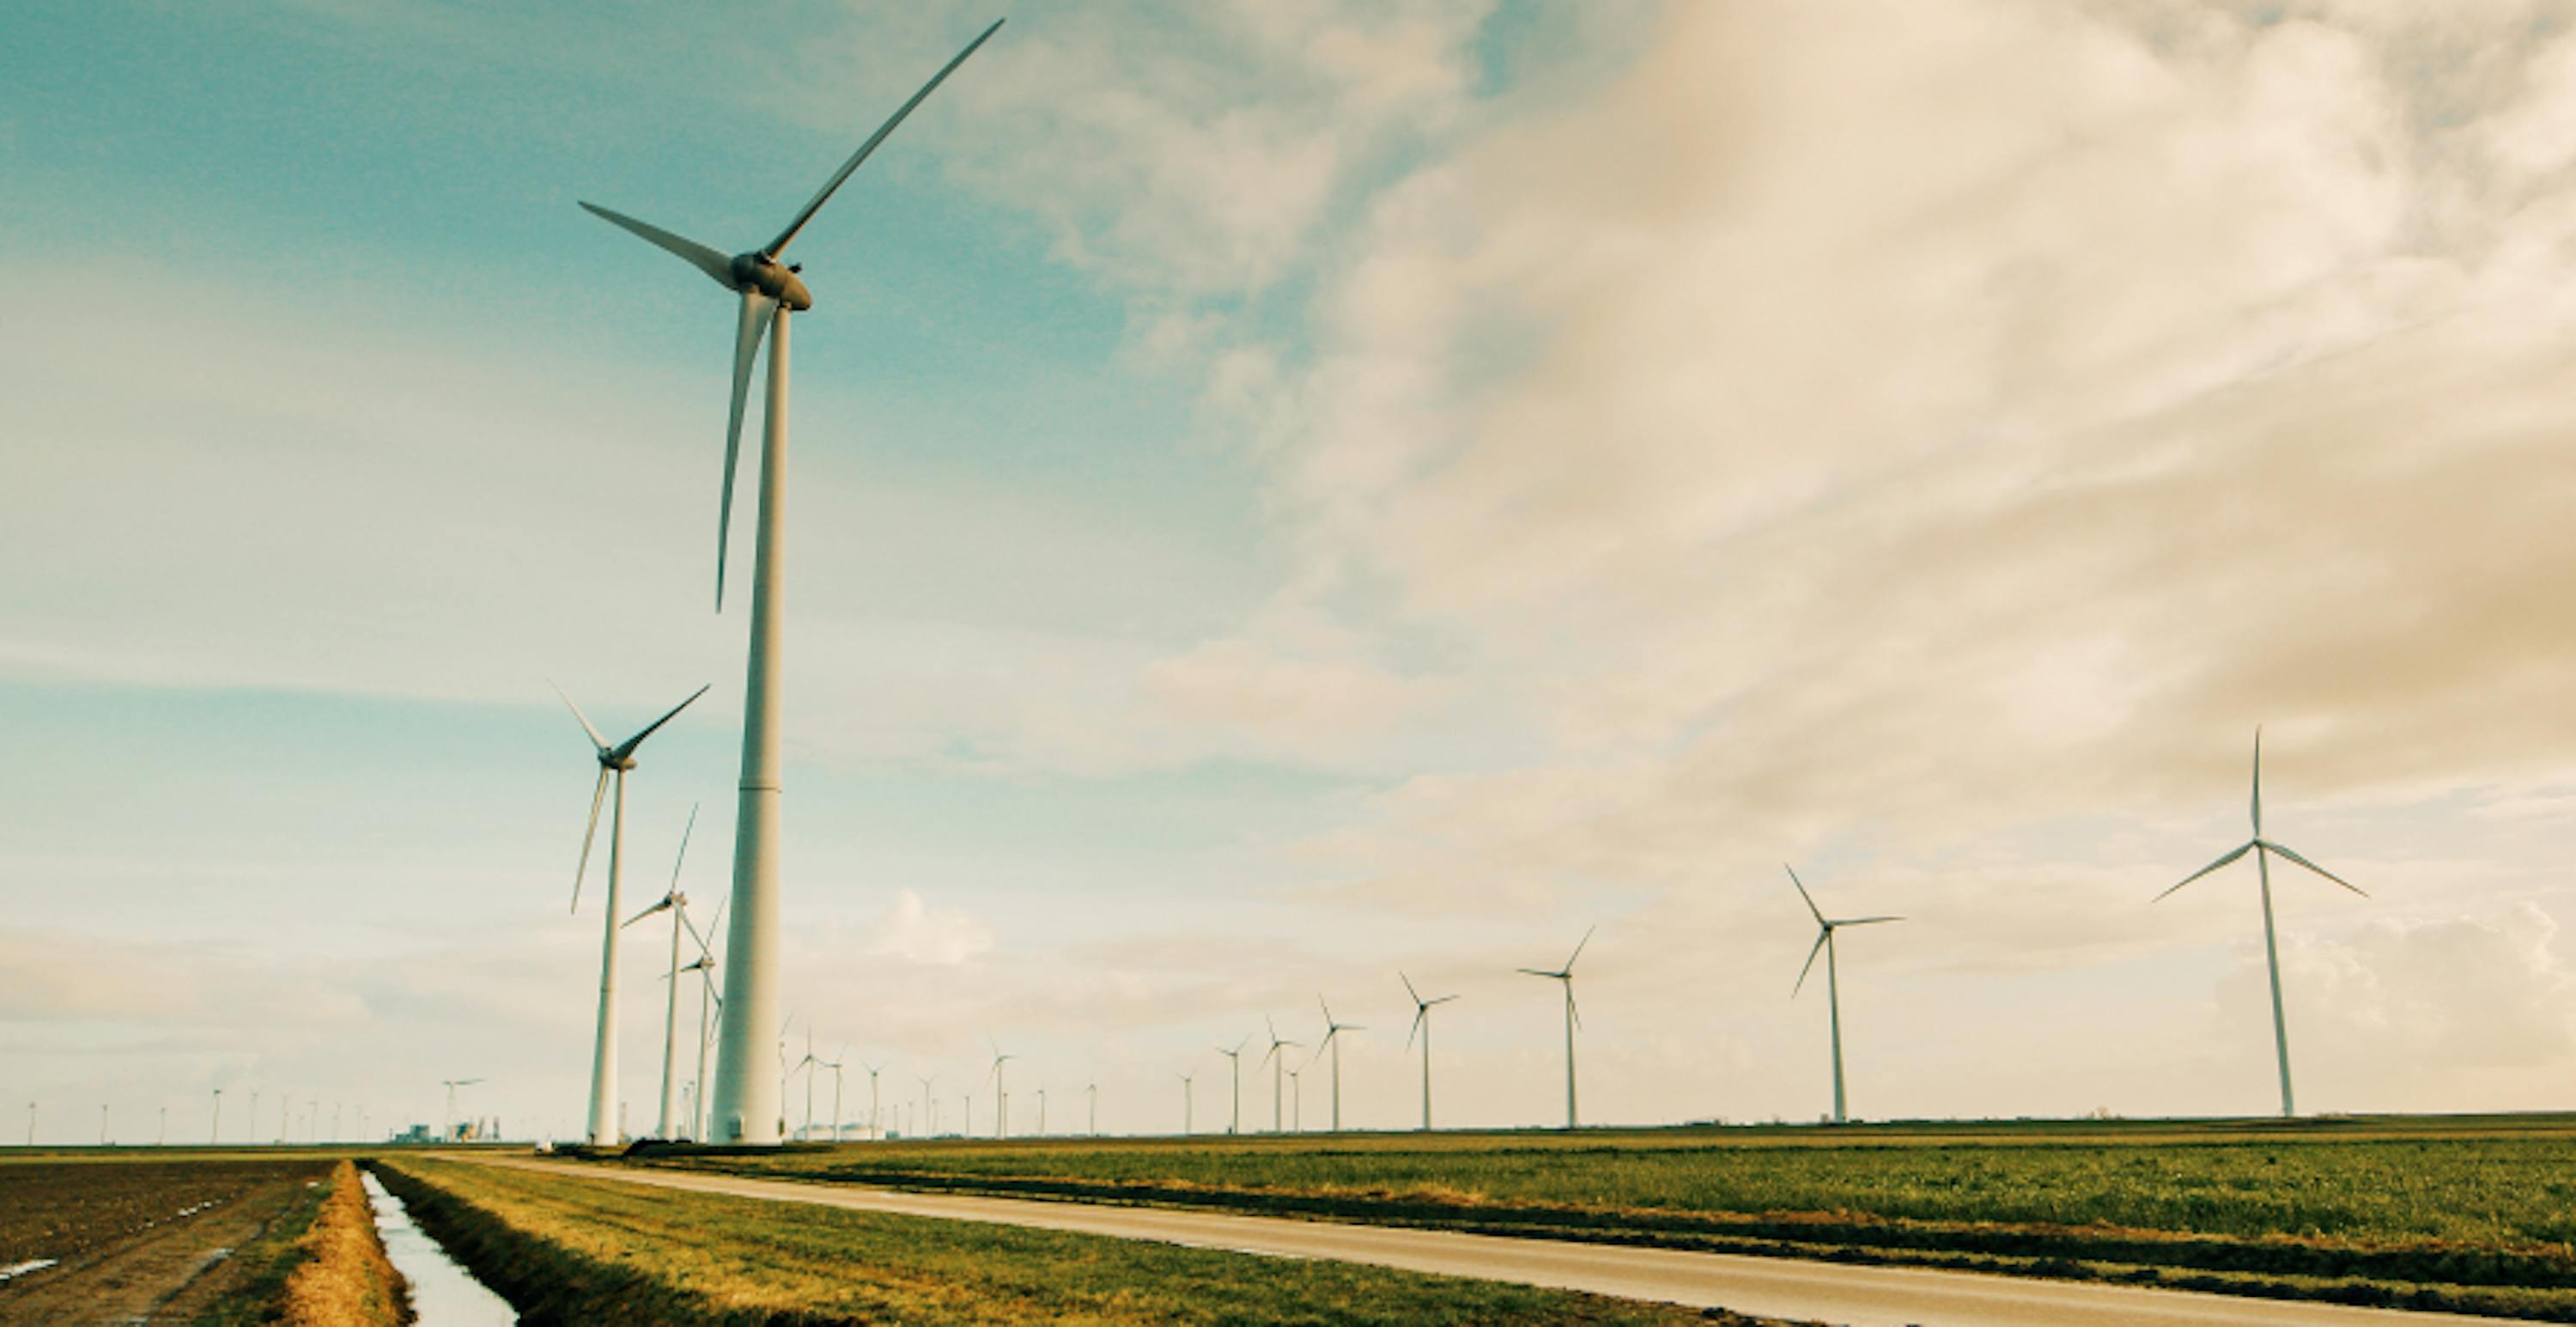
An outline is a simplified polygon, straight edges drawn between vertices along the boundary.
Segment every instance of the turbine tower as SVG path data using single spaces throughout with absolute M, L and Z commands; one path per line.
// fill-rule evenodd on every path
M 1850 919 L 1827 919 L 1816 906 L 1793 870 L 1783 865 L 1819 926 L 1819 933 L 1793 990 L 1793 999 L 1801 989 L 1820 950 L 1827 961 L 1834 1093 L 1834 1123 L 1847 1123 L 1845 1084 L 1839 1016 L 1838 983 L 1834 934 L 1840 927 L 1900 921 L 1902 917 L 1878 916 Z
M 885 1064 L 864 1065 L 869 1077 L 870 1101 L 869 1136 L 874 1141 L 883 1141 L 883 1137 L 878 1092 L 879 1075 Z
M 1517 970 L 1523 974 L 1558 980 L 1562 983 L 1565 1007 L 1567 1128 L 1571 1130 L 1579 1126 L 1576 1080 L 1575 1035 L 1580 1023 L 1577 1004 L 1570 985 L 1573 965 L 1594 932 L 1595 928 L 1588 928 L 1586 934 L 1560 970 L 1549 971 L 1523 968 Z
M 1229 1135 L 1240 1135 L 1240 1074 L 1239 1055 L 1250 1040 L 1249 1036 L 1239 1041 L 1235 1048 L 1216 1047 L 1217 1052 L 1229 1058 L 1232 1083 L 1230 1124 L 1227 1131 Z
M 2268 873 L 2268 856 L 2278 855 L 2366 898 L 2368 894 L 2282 845 L 2263 836 L 2260 790 L 2260 726 L 2255 733 L 2250 811 L 2252 834 L 2249 840 L 2157 896 L 2156 902 L 2252 851 L 2256 853 L 2281 1099 L 2281 1114 L 2286 1118 L 2296 1115 L 2283 1005 L 2271 891 Z
M 671 884 L 663 898 L 625 923 L 628 927 L 666 910 L 672 912 L 670 955 L 667 979 L 665 1052 L 661 1084 L 660 1108 L 654 1137 L 668 1141 L 679 1137 L 676 1127 L 678 1123 L 677 1032 L 676 1013 L 681 969 L 681 941 L 686 930 L 685 921 L 686 896 L 679 890 L 679 880 L 698 807 L 694 803 L 676 857 Z
M 994 1043 L 991 1076 L 996 1088 L 995 1136 L 997 1140 L 1007 1137 L 1007 1092 L 1004 1074 L 1004 1065 L 1017 1056 L 1001 1053 Z M 971 1103 L 969 1126 L 971 1132 Z
M 457 1088 L 480 1083 L 485 1080 L 478 1077 L 455 1080 L 442 1080 L 446 1091 L 446 1103 L 442 1124 L 441 1143 L 448 1142 L 453 1132 L 455 1100 Z
M 1193 1133 L 1193 1108 L 1192 1087 L 1194 1075 L 1187 1073 L 1177 1074 L 1184 1087 L 1184 1127 L 1181 1134 L 1186 1137 Z
M 1282 1112 L 1285 1058 L 1278 1053 L 1283 1049 L 1298 1047 L 1302 1044 L 1279 1038 L 1274 1024 L 1265 1013 L 1265 1021 L 1269 1035 L 1269 1047 L 1260 1063 L 1271 1063 L 1274 1068 L 1274 1134 L 1284 1132 Z
M 721 611 L 732 496 L 746 393 L 764 335 L 771 340 L 764 419 L 733 887 L 734 919 L 729 948 L 714 1117 L 721 1143 L 777 1143 L 783 1102 L 761 1100 L 769 1080 L 758 1068 L 757 1048 L 778 1006 L 780 736 L 779 732 L 780 673 L 783 661 L 782 553 L 789 377 L 789 314 L 813 307 L 798 266 L 780 262 L 788 245 L 876 148 L 923 100 L 1002 26 L 996 21 L 938 72 L 857 149 L 778 235 L 760 248 L 732 256 L 633 218 L 584 202 L 583 208 L 691 264 L 740 298 L 719 525 L 716 602 Z
M 577 913 L 579 893 L 594 839 L 601 805 L 613 780 L 615 787 L 600 982 L 588 1120 L 588 1140 L 592 1146 L 610 1146 L 619 1141 L 616 1112 L 618 939 L 626 774 L 636 767 L 634 754 L 643 741 L 710 689 L 705 685 L 626 741 L 612 746 L 560 688 L 556 688 L 594 746 L 599 772 L 570 907 Z
M 1338 1134 L 1342 1129 L 1339 1092 L 1339 1035 L 1346 1031 L 1366 1030 L 1361 1025 L 1341 1024 L 1335 1021 L 1324 998 L 1319 993 L 1319 1002 L 1326 1020 L 1327 1030 L 1318 1050 L 1330 1049 L 1332 1076 L 1331 1103 L 1331 1130 Z
M 1432 1130 L 1430 1043 L 1428 1012 L 1431 1007 L 1459 998 L 1454 994 L 1424 1000 L 1411 985 L 1408 977 L 1400 971 L 1400 978 L 1417 1008 L 1417 1015 L 1408 1034 L 1408 1050 L 1418 1033 L 1422 1044 L 1422 1091 L 1423 1111 L 1422 1130 Z

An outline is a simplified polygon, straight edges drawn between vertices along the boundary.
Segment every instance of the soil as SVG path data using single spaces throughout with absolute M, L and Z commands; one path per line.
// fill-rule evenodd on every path
M 328 1179 L 329 1162 L 313 1158 L 95 1161 L 17 1162 L 0 1167 L 0 1268 L 42 1258 L 56 1264 L 0 1282 L 0 1323 L 68 1324 L 185 1321 L 227 1282 L 229 1252 L 257 1236 L 310 1183 Z

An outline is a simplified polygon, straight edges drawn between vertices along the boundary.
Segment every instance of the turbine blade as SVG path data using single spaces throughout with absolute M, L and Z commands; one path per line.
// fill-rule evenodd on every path
M 583 201 L 578 205 L 593 214 L 689 262 L 728 289 L 735 288 L 729 257 L 707 246 L 620 213 Z
M 1427 1019 L 1427 1005 L 1418 1005 L 1416 1018 L 1409 1030 L 1406 1047 L 1409 1051 Z
M 669 711 L 615 749 L 612 754 L 622 758 L 631 754 L 653 733 L 670 721 L 711 688 L 711 684 L 703 684 L 700 688 Z
M 2261 728 L 2259 724 L 2255 730 L 2250 811 L 2253 835 L 2257 839 L 2261 838 L 2262 822 L 2260 787 Z
M 595 728 L 561 688 L 549 680 L 549 686 L 556 690 L 558 695 L 571 710 L 596 748 L 604 752 L 608 749 L 608 745 Z
M 1417 991 L 1412 986 L 1407 975 L 1400 970 L 1399 975 L 1408 993 L 1408 997 L 1412 999 L 1419 1007 L 1422 1003 Z
M 1900 916 L 1874 916 L 1855 919 L 1840 920 L 1832 923 L 1837 927 L 1900 921 L 1905 919 Z
M 862 144 L 775 239 L 762 251 L 773 258 L 779 255 L 834 193 L 897 126 L 953 72 L 1002 26 L 1002 20 L 997 20 L 939 71 Z
M 1802 990 L 1804 982 L 1811 972 L 1814 961 L 1825 945 L 1830 935 L 1830 929 L 1820 929 L 1820 933 L 1806 960 L 1793 991 L 1793 999 Z
M 1560 973 L 1531 969 L 1524 967 L 1515 970 L 1524 974 L 1549 978 L 1560 977 Z
M 1825 920 L 1809 894 L 1804 889 L 1803 884 L 1796 875 L 1793 869 L 1784 864 L 1784 869 L 1817 921 L 1822 925 Z
M 728 544 L 731 503 L 738 464 L 739 441 L 750 375 L 778 302 L 750 289 L 742 293 L 731 393 L 731 400 L 721 493 L 716 598 L 717 611 L 721 612 Z
M 1593 934 L 1598 929 L 1596 925 L 1589 928 L 1562 970 L 1570 974 L 1575 962 Z
M 2260 845 L 2263 849 L 2276 853 L 2297 864 L 2363 897 L 2369 897 L 2366 892 L 2276 842 L 2261 841 Z
M 2159 901 L 2195 881 L 2235 861 L 2256 846 L 2256 841 L 2249 841 L 2219 858 L 2158 895 L 2152 901 Z
M 1582 1025 L 1579 1010 L 1579 1005 L 1572 990 L 1570 979 L 1566 983 L 1566 998 L 1569 1015 L 1575 1028 L 1580 1031 Z
M 672 876 L 671 893 L 676 894 L 687 845 L 693 832 L 695 819 L 700 805 L 694 802 L 689 818 L 684 828 L 684 832 L 675 860 L 674 872 Z
M 672 900 L 666 896 L 665 898 L 621 924 L 621 929 L 635 924 L 672 907 Z
M 1426 1002 L 1428 1006 L 1434 1006 L 1446 1003 L 1461 997 L 1455 994 L 1446 996 L 1438 997 Z
M 586 873 L 586 865 L 593 843 L 600 810 L 611 774 L 607 767 L 603 766 L 595 783 L 594 800 L 590 812 L 569 912 L 577 912 L 579 894 L 583 878 Z

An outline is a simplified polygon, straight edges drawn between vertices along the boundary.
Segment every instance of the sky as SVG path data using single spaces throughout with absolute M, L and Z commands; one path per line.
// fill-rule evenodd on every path
M 1400 972 L 1433 995 L 1440 1122 L 1509 1127 L 1562 1121 L 1562 1005 L 1550 969 L 1596 926 L 1575 972 L 1585 1121 L 1812 1120 L 1832 1104 L 1824 991 L 1792 992 L 1815 932 L 1783 865 L 1834 915 L 1902 914 L 1837 942 L 1851 1111 L 1862 1118 L 2261 1114 L 2276 1107 L 2257 885 L 2242 862 L 2158 903 L 2156 893 L 2244 839 L 2253 732 L 2263 724 L 2266 831 L 2369 893 L 2276 871 L 2281 964 L 2303 1110 L 2554 1110 L 2576 1100 L 2576 600 L 2576 13 L 2566 4 L 1705 0 L 1687 3 L 779 3 L 749 24 L 694 6 L 29 1 L 0 24 L 0 901 L 0 1139 L 50 1142 L 204 1136 L 220 1088 L 228 1139 L 341 1107 L 345 1134 L 439 1119 L 445 1078 L 513 1134 L 570 1135 L 585 1106 L 605 878 L 567 911 L 594 762 L 551 682 L 620 733 L 713 684 L 646 748 L 630 785 L 623 912 L 659 898 L 692 807 L 697 831 L 676 878 L 702 925 L 727 889 L 747 613 L 711 603 L 732 297 L 574 206 L 589 199 L 733 252 L 769 237 L 855 144 L 987 22 L 1009 20 L 800 235 L 787 586 L 784 1000 L 794 1052 L 882 1066 L 881 1098 L 991 1114 L 986 1062 L 1010 1051 L 1014 1131 L 1085 1124 L 1142 1133 L 1223 1122 L 1243 1038 L 1242 1124 L 1269 1126 L 1265 1017 L 1278 1023 L 1309 1126 L 1330 1114 L 1319 998 L 1344 1022 L 1342 1115 L 1357 1128 L 1416 1123 L 1421 1072 Z M 639 1132 L 655 1113 L 668 932 L 626 931 L 619 1091 Z

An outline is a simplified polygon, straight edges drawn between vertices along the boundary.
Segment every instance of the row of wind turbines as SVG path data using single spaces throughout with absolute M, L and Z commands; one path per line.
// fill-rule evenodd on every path
M 814 307 L 799 264 L 782 262 L 786 250 L 841 187 L 916 107 L 1001 28 L 998 20 L 972 40 L 862 143 L 772 240 L 732 256 L 657 226 L 584 201 L 584 209 L 684 261 L 738 297 L 716 560 L 716 608 L 721 613 L 739 444 L 751 376 L 766 343 L 768 357 L 735 844 L 721 996 L 715 990 L 715 948 L 689 919 L 677 875 L 659 903 L 621 922 L 625 782 L 643 742 L 708 690 L 705 686 L 623 742 L 612 744 L 566 699 L 593 745 L 599 772 L 574 893 L 575 909 L 603 802 L 614 787 L 588 1135 L 594 1145 L 616 1142 L 618 941 L 621 930 L 665 910 L 673 913 L 663 1076 L 656 1136 L 751 1144 L 777 1142 L 784 1131 L 788 1069 L 782 1049 L 777 1079 L 760 1070 L 762 1043 L 778 1020 L 781 665 L 783 658 L 783 509 L 786 482 L 790 315 Z M 2179 889 L 2251 852 L 2259 865 L 2283 1114 L 2295 1113 L 2267 861 L 2276 855 L 2350 889 L 2355 887 L 2262 835 L 2258 730 L 2252 838 L 2173 887 Z M 1819 930 L 1792 994 L 1800 993 L 1820 953 L 1826 961 L 1836 1120 L 1846 1119 L 1836 936 L 1845 928 L 1900 920 L 1891 916 L 1828 918 L 1790 872 Z M 687 970 L 701 974 L 699 1066 L 688 1119 L 679 1118 L 677 987 Z M 1564 997 L 1567 1125 L 1580 1124 L 1574 1046 L 1580 1018 L 1572 987 L 1580 943 L 1560 968 L 1519 971 L 1561 983 Z M 1417 993 L 1415 1029 L 1424 1043 L 1424 1127 L 1431 1127 L 1428 1009 L 1455 996 L 1423 1002 Z M 1315 1051 L 1334 1055 L 1334 1125 L 1339 1128 L 1339 1035 L 1358 1028 L 1336 1022 L 1326 1009 L 1326 1031 Z M 1273 1064 L 1275 1114 L 1289 1043 L 1273 1029 L 1261 1064 Z M 1007 1102 L 1003 1070 L 1010 1058 L 996 1047 L 990 1074 L 998 1104 Z M 1240 1057 L 1250 1038 L 1222 1052 L 1231 1062 L 1236 1088 L 1234 1123 L 1240 1125 Z M 716 1020 L 713 1091 L 706 1087 L 709 1019 Z M 683 934 L 697 941 L 697 960 L 681 966 Z M 805 1069 L 830 1067 L 839 1074 L 840 1061 L 819 1061 L 808 1048 Z M 1190 1079 L 1183 1077 L 1185 1126 Z
M 2160 900 L 2250 854 L 2257 859 L 2282 1116 L 2296 1114 L 2267 858 L 2277 855 L 2359 895 L 2362 891 L 2262 832 L 2259 729 L 2255 739 L 2250 838 L 2153 898 Z M 1264 1014 L 1263 1047 L 1253 1069 L 1272 1073 L 1272 1132 L 1303 1132 L 1301 1073 L 1323 1062 L 1329 1066 L 1330 1130 L 1343 1130 L 1340 1048 L 1344 1035 L 1366 1029 L 1336 1017 L 1326 996 L 1317 997 L 1323 1032 L 1301 1064 L 1292 1061 L 1291 1051 L 1310 1050 L 1306 1043 L 1282 1035 L 1276 1021 Z M 716 964 L 714 949 L 688 918 L 675 864 L 673 885 L 661 900 L 624 923 L 628 927 L 666 910 L 673 914 L 663 1077 L 664 1110 L 656 1137 L 705 1138 L 705 1120 L 694 1113 L 684 1122 L 673 1112 L 679 1059 L 677 987 L 685 973 L 708 974 Z M 1902 921 L 1895 915 L 1833 917 L 1824 912 L 1793 867 L 1783 870 L 1816 926 L 1815 938 L 1793 985 L 1792 998 L 1802 993 L 1821 956 L 1826 969 L 1833 1122 L 1848 1122 L 1837 939 L 1846 928 Z M 1595 932 L 1588 929 L 1563 963 L 1552 968 L 1516 967 L 1515 974 L 1559 982 L 1562 993 L 1566 1128 L 1581 1127 L 1576 1051 L 1582 1015 L 1574 990 L 1575 967 Z M 794 1073 L 806 1074 L 805 1127 L 787 1136 L 811 1138 L 815 1131 L 815 1074 L 824 1069 L 834 1074 L 831 1140 L 846 1138 L 841 1101 L 847 1047 L 827 1061 L 814 1053 L 810 1026 L 804 1058 L 790 1063 L 783 1024 L 779 1040 L 780 1101 Z M 1434 1128 L 1431 1010 L 1460 998 L 1456 992 L 1425 997 L 1405 972 L 1397 973 L 1413 1012 L 1405 1049 L 1420 1048 L 1420 1125 L 1425 1131 Z M 974 1086 L 992 1088 L 994 1138 L 1010 1137 L 1008 1064 L 1020 1057 L 992 1044 L 989 1064 Z M 1255 1034 L 1213 1049 L 1227 1061 L 1230 1093 L 1226 1133 L 1243 1133 L 1241 1057 L 1256 1043 Z M 917 1076 L 922 1089 L 921 1115 L 896 1129 L 904 1137 L 939 1131 L 933 1076 Z M 878 1090 L 883 1064 L 863 1065 L 870 1083 L 864 1137 L 881 1140 L 886 1134 Z M 703 1101 L 708 1010 L 722 1002 L 708 980 L 701 989 L 698 1100 Z M 1182 1089 L 1181 1133 L 1194 1134 L 1194 1071 L 1175 1071 Z M 974 1090 L 963 1092 L 960 1135 L 974 1132 Z M 1046 1088 L 1037 1088 L 1037 1133 L 1046 1134 Z M 1096 1133 L 1098 1083 L 1085 1084 L 1091 1107 L 1090 1133 Z M 682 937 L 696 941 L 696 957 L 683 966 Z M 680 847 L 682 862 L 695 819 L 694 807 Z M 621 747 L 601 750 L 627 753 L 650 729 Z

